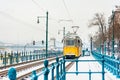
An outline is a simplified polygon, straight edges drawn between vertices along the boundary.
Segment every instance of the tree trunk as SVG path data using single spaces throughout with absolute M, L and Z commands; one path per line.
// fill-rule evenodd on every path
M 120 53 L 120 39 L 118 45 L 119 55 Z
M 110 40 L 108 43 L 108 55 L 110 55 L 110 46 L 109 48 L 110 44 Z

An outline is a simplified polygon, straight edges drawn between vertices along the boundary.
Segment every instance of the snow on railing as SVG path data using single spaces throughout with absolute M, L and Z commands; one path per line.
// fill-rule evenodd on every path
M 116 59 L 110 57 L 110 56 L 103 54 L 98 53 L 100 52 L 92 51 L 93 56 L 97 59 L 100 59 L 104 56 L 105 65 L 104 65 L 106 69 L 112 73 L 114 74 L 112 75 L 116 75 L 117 78 L 120 78 L 120 61 Z
M 57 62 L 53 63 L 52 64 L 49 68 L 48 62 L 49 64 L 48 60 L 45 60 L 44 63 L 44 67 L 41 72 L 37 74 L 35 70 L 33 72 L 32 70 L 32 75 L 31 80 L 39 80 L 38 77 L 42 75 L 44 75 L 44 80 L 48 80 L 48 76 L 51 70 L 51 80 L 55 80 L 54 79 L 56 75 L 56 80 L 65 80 L 65 72 L 64 74 L 65 70 L 65 60 L 63 56 L 63 59 L 59 60 L 58 56 L 57 58 L 56 56 L 56 61 Z M 12 67 L 12 68 L 9 69 L 8 74 L 9 80 L 16 80 L 17 79 L 16 74 L 17 76 L 16 69 Z M 56 68 L 56 74 L 55 76 L 54 72 Z M 60 68 L 60 72 L 59 70 Z

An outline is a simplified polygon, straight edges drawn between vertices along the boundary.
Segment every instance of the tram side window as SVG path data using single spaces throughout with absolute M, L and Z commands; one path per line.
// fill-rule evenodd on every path
M 66 40 L 66 45 L 74 45 L 74 40 Z
M 80 40 L 78 40 L 78 44 L 80 47 Z
M 79 41 L 79 46 L 82 47 L 82 44 L 80 40 Z

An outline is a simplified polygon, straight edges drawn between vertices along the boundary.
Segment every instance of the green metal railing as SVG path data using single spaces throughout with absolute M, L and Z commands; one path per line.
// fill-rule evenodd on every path
M 6 53 L 0 54 L 0 68 L 3 67 L 5 68 L 7 65 L 18 64 L 19 63 L 26 62 L 36 60 L 42 59 L 47 57 L 46 56 L 45 52 L 33 53 L 35 52 L 13 52 L 9 53 L 5 52 Z M 48 53 L 48 57 L 52 57 L 60 55 L 62 55 L 62 52 L 61 51 L 57 51 L 55 52 L 50 52 Z
M 43 75 L 44 77 L 44 78 L 39 80 L 48 80 L 50 79 L 51 80 L 66 80 L 66 75 L 69 74 L 78 74 L 76 75 L 81 74 L 88 74 L 89 76 L 89 80 L 91 80 L 92 73 L 93 74 L 102 74 L 102 80 L 105 80 L 105 76 L 104 65 L 104 56 L 102 59 L 94 60 L 77 60 L 79 59 L 71 60 L 66 60 L 63 56 L 63 59 L 59 60 L 58 56 L 57 58 L 56 56 L 56 62 L 51 64 L 51 65 L 49 68 L 48 65 L 49 64 L 48 60 L 45 60 L 44 63 L 44 68 L 41 72 L 37 74 L 36 71 L 34 71 L 30 74 L 32 74 L 31 80 L 38 80 L 39 77 Z M 80 71 L 78 71 L 79 66 L 78 68 L 78 62 L 95 62 L 99 61 L 103 64 L 102 65 L 101 71 L 95 72 L 97 71 L 91 71 L 91 69 L 88 70 L 90 71 L 84 71 L 86 72 Z M 65 66 L 66 62 L 76 62 L 76 71 L 72 72 L 70 72 L 66 71 Z M 9 75 L 8 73 L 9 78 L 11 78 L 10 80 L 12 80 L 12 79 L 11 76 L 13 75 L 10 76 L 10 69 L 9 71 Z M 16 71 L 15 74 L 12 73 L 12 69 L 11 71 L 11 75 L 12 74 L 15 75 L 16 75 Z M 56 76 L 54 73 L 56 69 Z M 48 74 L 49 76 L 50 77 L 52 77 L 48 79 L 48 76 Z M 15 79 L 13 80 L 17 80 L 16 79 L 14 76 Z M 51 75 L 49 75 L 50 74 L 51 72 Z
M 105 76 L 104 65 L 104 57 L 100 58 L 102 59 L 92 60 L 76 60 L 78 59 L 74 60 L 65 60 L 65 62 L 76 62 L 76 71 L 74 72 L 64 72 L 67 74 L 78 74 L 76 75 L 81 74 L 88 74 L 89 76 L 89 80 L 91 80 L 91 75 L 94 74 L 102 74 L 102 80 L 105 80 Z M 78 71 L 79 66 L 78 68 L 78 61 L 80 63 L 81 62 L 85 62 L 83 63 L 88 62 L 96 62 L 99 61 L 102 63 L 102 67 L 101 71 L 96 72 L 98 71 L 91 71 L 91 69 L 88 70 L 90 71 Z M 65 78 L 65 80 L 66 80 L 66 79 Z
M 114 74 L 112 75 L 116 75 L 117 78 L 120 78 L 120 61 L 109 56 L 102 54 L 98 53 L 100 52 L 93 51 L 92 53 L 95 58 L 97 59 L 101 59 L 102 56 L 104 56 L 105 64 L 104 65 L 106 69 L 112 73 Z

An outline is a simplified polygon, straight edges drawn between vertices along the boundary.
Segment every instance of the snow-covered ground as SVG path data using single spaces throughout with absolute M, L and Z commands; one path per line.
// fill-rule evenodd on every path
M 97 62 L 78 62 L 78 72 L 88 72 L 89 70 L 97 72 L 101 72 L 101 65 Z M 73 74 L 66 74 L 66 80 L 89 80 L 89 74 L 77 74 L 79 75 Z M 106 71 L 105 76 L 105 80 L 120 80 L 120 79 L 116 78 L 117 77 L 111 74 L 113 73 L 108 72 L 105 68 L 105 73 Z M 102 80 L 102 74 L 91 74 L 91 80 Z M 94 60 L 94 57 L 90 56 L 83 56 L 85 57 L 80 57 L 79 60 Z M 76 63 L 74 63 L 74 65 L 66 72 L 75 72 L 76 70 Z M 43 80 L 43 77 L 45 76 L 42 76 L 38 77 L 38 80 Z M 32 70 L 34 69 L 31 69 L 27 71 L 28 70 L 26 70 L 20 73 L 24 73 Z M 0 78 L 0 80 L 8 80 L 8 78 Z M 49 80 L 51 80 L 51 71 L 49 75 Z M 20 74 L 19 72 L 17 76 L 21 75 Z M 30 78 L 25 79 L 28 80 L 30 80 Z M 66 64 L 67 65 L 69 62 L 66 63 Z M 56 69 L 54 70 L 56 71 Z M 56 74 L 56 72 L 54 73 Z
M 97 62 L 78 62 L 78 72 L 88 72 L 89 70 L 98 72 L 99 71 L 100 73 L 101 69 L 101 65 Z M 73 74 L 66 74 L 66 80 L 89 80 L 89 74 L 77 74 L 79 75 Z M 111 74 L 113 73 L 108 72 L 105 68 L 105 73 L 106 71 L 105 76 L 105 80 L 120 80 L 120 79 L 116 78 L 117 77 Z M 102 74 L 91 74 L 91 80 L 102 80 Z M 79 60 L 94 60 L 94 57 L 90 56 L 83 56 L 85 57 L 80 57 Z M 66 72 L 75 72 L 76 70 L 76 63 L 69 69 L 70 70 Z

